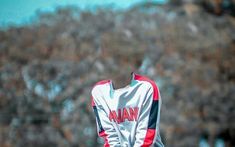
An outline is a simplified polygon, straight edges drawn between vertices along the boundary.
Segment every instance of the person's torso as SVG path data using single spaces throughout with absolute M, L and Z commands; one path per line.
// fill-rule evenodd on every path
M 145 81 L 139 81 L 132 79 L 130 85 L 126 86 L 126 87 L 114 90 L 112 83 L 112 80 L 107 83 L 98 87 L 100 92 L 101 92 L 101 97 L 100 101 L 102 104 L 102 106 L 105 111 L 109 117 L 109 120 L 106 120 L 111 122 L 117 131 L 119 136 L 120 142 L 122 145 L 122 147 L 126 147 L 127 146 L 129 147 L 133 145 L 135 140 L 135 136 L 137 124 L 137 120 L 141 112 L 143 103 L 144 101 L 147 97 L 148 90 L 152 89 L 151 88 L 151 84 Z

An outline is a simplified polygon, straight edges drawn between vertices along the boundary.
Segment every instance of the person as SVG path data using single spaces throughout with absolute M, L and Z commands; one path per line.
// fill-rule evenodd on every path
M 104 147 L 141 147 L 139 146 L 146 147 L 152 146 L 157 147 L 164 147 L 163 143 L 162 143 L 159 130 L 160 118 L 161 98 L 159 90 L 155 82 L 146 76 L 138 74 L 134 66 L 127 70 L 123 70 L 118 73 L 117 76 L 105 80 L 101 80 L 95 83 L 91 91 L 91 97 L 92 105 L 95 115 L 98 135 L 104 139 Z M 131 71 L 130 75 L 127 73 Z
M 114 86 L 113 80 L 103 80 L 96 83 L 92 90 L 92 104 L 94 112 L 96 117 L 96 121 L 98 130 L 98 135 L 104 138 L 105 142 L 104 146 L 107 147 L 108 146 L 135 147 L 146 146 L 144 147 L 153 146 L 160 147 L 164 146 L 161 140 L 159 129 L 160 110 L 161 100 L 160 93 L 158 88 L 155 82 L 146 77 L 136 73 L 132 71 L 130 84 L 122 88 L 115 89 Z

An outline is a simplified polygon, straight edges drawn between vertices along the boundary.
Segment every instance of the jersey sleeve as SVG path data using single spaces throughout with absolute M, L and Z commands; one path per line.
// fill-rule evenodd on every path
M 156 85 L 152 87 L 151 87 L 146 94 L 145 99 L 143 102 L 142 106 L 138 120 L 137 130 L 136 131 L 134 147 L 147 147 L 151 146 L 162 147 L 164 146 L 161 140 L 160 134 L 159 131 L 160 109 L 161 102 L 160 93 Z
M 104 105 L 101 100 L 101 94 L 100 92 L 96 90 L 92 90 L 91 94 L 92 102 L 93 111 L 94 111 L 96 118 L 96 120 L 97 132 L 100 138 L 101 136 L 104 140 L 104 147 L 110 147 L 108 146 L 116 147 L 121 147 L 118 135 L 116 130 L 110 121 L 107 113 L 104 109 L 103 105 Z

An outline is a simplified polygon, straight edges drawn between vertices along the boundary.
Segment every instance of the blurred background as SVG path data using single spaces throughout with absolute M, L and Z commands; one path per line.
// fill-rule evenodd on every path
M 157 83 L 161 92 L 163 103 L 161 113 L 161 135 L 167 147 L 235 147 L 235 54 L 235 0 L 120 0 L 116 1 L 94 0 L 63 0 L 59 1 L 27 0 L 0 0 L 0 147 L 102 147 L 102 140 L 97 137 L 94 115 L 90 103 L 90 91 L 94 83 L 108 76 L 115 76 L 117 70 L 123 70 L 134 63 L 139 65 L 139 74 L 147 75 Z M 140 63 L 130 61 L 134 56 Z M 118 65 L 121 60 L 122 66 Z

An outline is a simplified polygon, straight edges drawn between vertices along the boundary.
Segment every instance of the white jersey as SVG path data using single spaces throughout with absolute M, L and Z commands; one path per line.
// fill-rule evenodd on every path
M 158 147 L 162 147 L 164 146 L 161 140 L 159 129 L 160 111 L 161 102 L 160 93 L 158 88 L 155 82 L 144 76 L 131 72 L 131 83 L 125 87 L 118 89 L 114 89 L 113 86 L 112 80 L 103 80 L 96 83 L 91 92 L 93 109 L 96 116 L 97 132 L 100 137 L 104 138 L 104 146 L 107 147 L 111 146 L 114 147 L 147 147 L 151 146 Z

